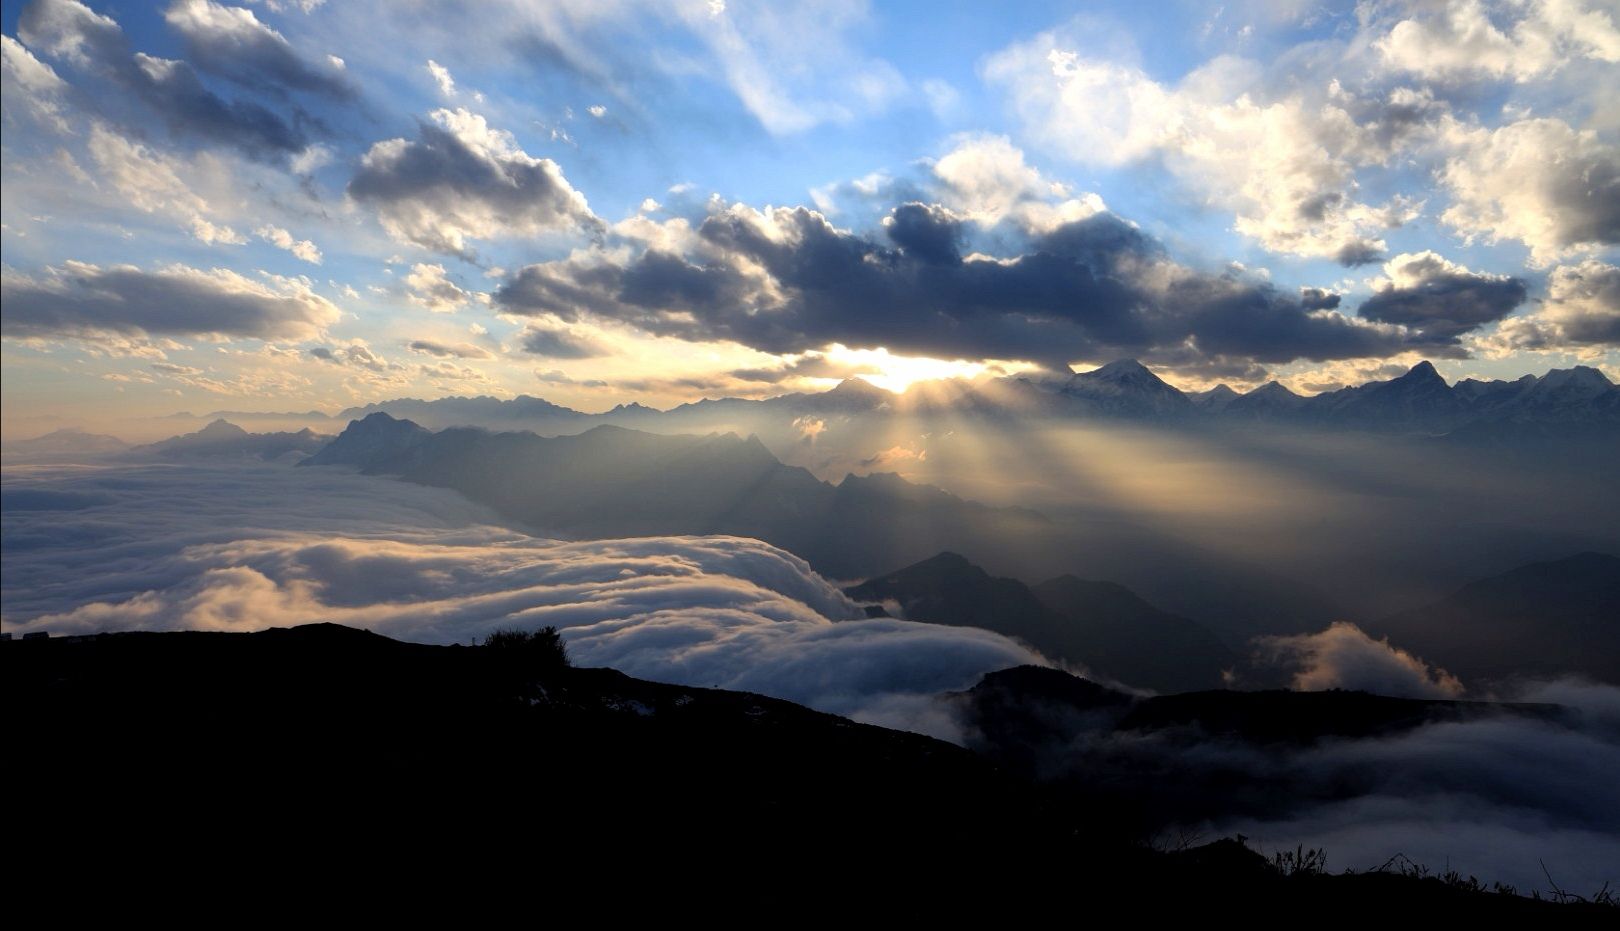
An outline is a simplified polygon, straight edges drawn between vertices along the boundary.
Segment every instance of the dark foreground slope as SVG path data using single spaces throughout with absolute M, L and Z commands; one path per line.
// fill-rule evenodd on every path
M 1257 916 L 1324 908 L 1351 915 L 1390 909 L 1458 918 L 1531 917 L 1553 905 L 1395 876 L 1283 876 L 1231 841 L 1177 854 L 1154 853 L 1095 830 L 1076 807 L 973 753 L 926 738 L 863 725 L 757 695 L 648 683 L 610 671 L 537 665 L 511 648 L 415 646 L 340 627 L 321 625 L 253 634 L 131 634 L 5 643 L 6 756 L 12 799 L 7 822 L 7 872 L 16 900 L 38 894 L 37 875 L 100 891 L 119 876 L 139 876 L 155 889 L 193 895 L 201 876 L 262 877 L 265 899 L 297 898 L 313 877 L 345 877 L 346 891 L 399 909 L 468 870 L 483 878 L 452 892 L 482 903 L 511 895 L 543 914 L 563 903 L 601 913 L 646 909 L 724 914 L 789 898 L 797 911 L 818 911 L 875 891 L 912 914 L 971 908 L 1014 920 L 1027 909 L 1029 883 L 1154 914 L 1221 907 Z M 1584 909 L 1563 909 L 1554 917 L 1581 920 Z

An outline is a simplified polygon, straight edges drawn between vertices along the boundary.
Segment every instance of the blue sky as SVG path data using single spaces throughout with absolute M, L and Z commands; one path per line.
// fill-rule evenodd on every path
M 404 3 L 178 0 L 164 5 L 37 0 L 4 4 L 4 416 L 7 432 L 179 409 L 329 409 L 393 396 L 536 393 L 583 409 L 817 388 L 859 372 L 897 388 L 913 377 L 1085 365 L 1136 355 L 1187 388 L 1280 379 L 1303 391 L 1382 376 L 1429 356 L 1450 376 L 1508 377 L 1581 363 L 1620 375 L 1620 149 L 1620 28 L 1615 2 L 1012 4 L 997 6 L 896 3 Z

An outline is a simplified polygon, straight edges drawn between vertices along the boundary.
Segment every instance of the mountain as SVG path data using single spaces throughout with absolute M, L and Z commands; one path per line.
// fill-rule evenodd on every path
M 1037 780 L 984 753 L 844 719 L 754 694 L 651 683 L 606 670 L 536 662 L 510 644 L 425 647 L 325 624 L 250 633 L 134 633 L 2 643 L 7 752 L 27 762 L 28 803 L 11 807 L 7 839 L 25 854 L 8 860 L 18 902 L 84 887 L 80 873 L 63 879 L 59 866 L 88 849 L 119 868 L 96 888 L 161 887 L 182 867 L 192 877 L 273 875 L 295 860 L 298 870 L 362 883 L 374 910 L 380 890 L 354 872 L 356 865 L 429 889 L 454 879 L 455 895 L 486 907 L 566 908 L 575 897 L 650 897 L 665 914 L 675 896 L 722 883 L 725 902 L 703 904 L 706 913 L 766 914 L 839 851 L 877 865 L 819 880 L 806 906 L 844 915 L 893 903 L 914 918 L 1023 916 L 1018 897 L 1031 888 L 1065 888 L 1129 905 L 1138 920 L 1188 920 L 1218 910 L 1276 922 L 1313 913 L 1366 922 L 1383 917 L 1485 921 L 1613 920 L 1609 908 L 1540 901 L 1395 873 L 1344 874 L 1278 869 L 1238 838 L 1163 852 L 1128 832 L 1121 811 L 1136 802 L 1176 809 L 1157 774 L 1090 784 Z M 1031 706 L 1024 670 L 1010 670 L 957 699 L 971 706 L 995 687 L 1012 703 Z M 1049 703 L 1100 688 L 1075 679 L 1041 691 Z M 413 885 L 389 904 L 420 910 L 426 893 Z M 955 885 L 949 895 L 917 896 L 914 890 L 945 878 Z M 1229 800 L 1248 787 L 1230 782 L 1209 787 Z M 1134 706 L 1118 697 L 1109 714 Z
M 0 453 L 7 462 L 23 463 L 79 462 L 114 456 L 127 450 L 129 446 L 124 441 L 112 436 L 88 433 L 78 429 L 71 428 L 56 431 L 34 438 L 6 443 Z
M 1398 378 L 1341 389 L 1315 396 L 1309 401 L 1309 412 L 1314 418 L 1337 424 L 1384 430 L 1412 430 L 1435 429 L 1448 425 L 1464 411 L 1464 405 L 1430 362 L 1424 360 Z
M 1223 412 L 1230 404 L 1241 395 L 1223 383 L 1203 392 L 1188 393 L 1187 397 L 1195 406 L 1204 411 L 1215 413 Z
M 531 424 L 537 421 L 556 423 L 579 423 L 588 419 L 590 415 L 532 396 L 520 395 L 510 400 L 486 396 L 468 397 L 455 396 L 429 400 L 401 398 L 343 410 L 334 418 L 341 421 L 351 421 L 365 418 L 375 413 L 386 413 L 397 418 L 415 420 L 431 427 L 472 426 L 490 424 Z
M 984 628 L 1021 640 L 1051 659 L 1083 666 L 1099 674 L 1138 687 L 1168 691 L 1211 686 L 1222 682 L 1222 671 L 1236 665 L 1236 659 L 1214 634 L 1192 621 L 1160 611 L 1121 586 L 1106 582 L 1090 582 L 1068 575 L 1030 587 L 1015 579 L 993 577 L 958 554 L 948 552 L 846 589 L 851 598 L 868 603 L 897 602 L 905 617 L 936 623 Z
M 604 425 L 577 434 L 545 438 L 528 432 L 493 433 L 477 428 L 452 428 L 436 433 L 378 412 L 351 424 L 338 438 L 303 464 L 313 466 L 347 465 L 367 473 L 393 475 L 422 484 L 451 488 L 541 532 L 588 538 L 674 534 L 735 534 L 764 540 L 799 554 L 825 575 L 856 577 L 945 547 L 998 548 L 1016 541 L 1038 541 L 1052 533 L 1048 521 L 1030 510 L 987 506 L 886 474 L 847 477 L 836 485 L 821 481 L 805 469 L 784 465 L 755 437 L 741 438 L 734 434 L 662 435 Z
M 199 431 L 131 449 L 129 453 L 134 456 L 174 459 L 219 458 L 249 458 L 267 460 L 284 459 L 301 459 L 320 450 L 331 440 L 331 436 L 318 434 L 307 428 L 296 432 L 254 434 L 224 420 L 215 420 Z
M 1472 683 L 1520 675 L 1528 677 L 1578 675 L 1620 685 L 1620 557 L 1599 553 L 1585 553 L 1558 560 L 1531 564 L 1471 583 L 1437 602 L 1396 614 L 1366 626 L 1368 630 Z
M 1227 416 L 1260 419 L 1292 419 L 1310 404 L 1308 399 L 1293 392 L 1276 381 L 1270 381 L 1234 399 L 1226 405 L 1224 412 Z
M 1068 412 L 1117 417 L 1157 418 L 1186 416 L 1195 410 L 1195 405 L 1185 394 L 1162 380 L 1145 366 L 1133 359 L 1114 361 L 1094 370 L 1073 375 L 1058 389 Z

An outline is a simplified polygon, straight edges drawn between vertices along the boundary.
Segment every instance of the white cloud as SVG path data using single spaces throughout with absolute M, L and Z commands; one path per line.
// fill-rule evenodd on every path
M 1620 149 L 1590 131 L 1577 130 L 1559 119 L 1541 118 L 1518 121 L 1495 129 L 1451 125 L 1445 141 L 1456 152 L 1440 173 L 1440 180 L 1452 195 L 1452 205 L 1441 214 L 1441 219 L 1469 240 L 1497 241 L 1519 240 L 1530 248 L 1532 262 L 1543 267 L 1571 255 L 1620 242 Z
M 466 256 L 471 253 L 467 240 L 599 228 L 600 222 L 591 212 L 584 196 L 569 184 L 556 162 L 527 155 L 509 132 L 491 127 L 481 115 L 460 109 L 434 111 L 415 141 L 398 138 L 375 143 L 362 159 L 362 166 L 347 189 L 352 198 L 374 208 L 385 231 L 396 239 L 444 253 Z
M 1256 62 L 1228 56 L 1215 58 L 1172 85 L 1160 83 L 1134 65 L 1086 57 L 1082 37 L 1060 30 L 1005 49 L 987 60 L 985 78 L 1006 88 L 1026 133 L 1055 154 L 1086 163 L 1115 166 L 1156 158 L 1190 191 L 1235 215 L 1234 229 L 1276 252 L 1359 264 L 1374 260 L 1385 248 L 1380 234 L 1417 217 L 1422 204 L 1399 196 L 1379 205 L 1359 199 L 1358 169 L 1383 165 L 1431 129 L 1443 107 L 1428 92 L 1401 87 L 1372 98 L 1350 94 L 1337 81 L 1273 92 Z
M 68 125 L 62 114 L 59 98 L 69 87 L 49 65 L 41 61 L 19 42 L 10 36 L 0 35 L 0 80 L 4 89 L 3 104 L 10 120 L 13 107 L 19 106 L 37 120 L 63 133 L 68 132 Z
M 447 68 L 430 59 L 426 62 L 426 67 L 436 84 L 441 94 L 446 97 L 453 97 L 456 92 L 456 86 L 453 77 Z
M 221 244 L 240 245 L 246 243 L 246 238 L 228 226 L 214 224 L 200 216 L 193 216 L 191 224 L 193 234 L 199 241 L 209 244 Z
M 1457 698 L 1464 692 L 1462 684 L 1443 669 L 1433 669 L 1421 659 L 1382 640 L 1374 640 L 1355 625 L 1347 622 L 1336 622 L 1318 633 L 1260 638 L 1255 641 L 1260 658 L 1293 671 L 1292 685 L 1296 689 L 1310 691 L 1333 689 L 1361 689 L 1379 694 L 1423 698 Z
M 255 232 L 260 238 L 306 262 L 319 265 L 323 258 L 319 249 L 311 240 L 296 240 L 290 232 L 282 228 L 267 224 L 258 228 Z
M 1414 15 L 1397 22 L 1372 44 L 1388 67 L 1433 80 L 1492 78 L 1525 82 L 1545 75 L 1576 59 L 1587 58 L 1609 63 L 1620 62 L 1620 33 L 1611 10 L 1574 0 L 1530 0 L 1526 2 L 1483 3 L 1478 0 L 1446 0 L 1440 3 L 1414 7 Z
M 1535 312 L 1503 321 L 1494 336 L 1483 342 L 1488 355 L 1497 355 L 1520 350 L 1555 351 L 1620 347 L 1620 268 L 1594 259 L 1579 264 L 1556 267 L 1549 276 L 1546 300 Z
M 471 293 L 450 280 L 444 266 L 436 263 L 418 263 L 413 265 L 405 280 L 410 301 L 435 313 L 453 313 L 475 296 Z
M 1099 196 L 1089 193 L 1075 194 L 1066 185 L 1044 178 L 1038 170 L 1026 163 L 1024 153 L 1002 135 L 970 134 L 958 138 L 953 148 L 933 164 L 932 172 L 941 184 L 940 197 L 943 204 L 988 227 L 1009 219 L 1027 232 L 1047 232 L 1062 224 L 1083 219 L 1107 209 Z
M 422 642 L 468 642 L 498 628 L 560 626 L 577 664 L 609 666 L 654 680 L 756 691 L 859 718 L 906 726 L 911 711 L 938 727 L 927 696 L 973 684 L 985 671 L 1040 659 L 1004 638 L 986 631 L 865 617 L 861 609 L 794 555 L 758 541 L 731 537 L 668 537 L 569 543 L 538 539 L 495 526 L 491 514 L 450 492 L 326 469 L 256 467 L 132 469 L 71 475 L 8 471 L 3 558 L 7 629 L 82 632 L 109 629 L 249 630 L 328 620 Z

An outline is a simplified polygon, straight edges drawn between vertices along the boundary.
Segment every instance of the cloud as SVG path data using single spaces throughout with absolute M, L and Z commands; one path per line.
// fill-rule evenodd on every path
M 898 232 L 910 249 L 837 228 L 822 214 L 799 206 L 758 210 L 741 204 L 715 205 L 681 253 L 663 245 L 644 247 L 640 254 L 597 250 L 523 268 L 495 292 L 495 304 L 511 314 L 613 318 L 653 334 L 692 340 L 731 340 L 769 353 L 797 354 L 835 344 L 941 358 L 1030 360 L 1061 368 L 1073 360 L 1128 355 L 1183 364 L 1222 357 L 1268 362 L 1379 356 L 1436 345 L 1437 341 L 1330 311 L 1306 309 L 1299 298 L 1240 272 L 1205 273 L 1174 263 L 1159 243 L 1111 213 L 1100 213 L 1028 237 L 1021 252 L 1009 257 L 952 254 L 952 213 L 906 204 L 891 214 L 887 239 Z
M 442 96 L 453 97 L 457 91 L 454 79 L 449 70 L 435 61 L 430 59 L 426 64 L 426 68 L 436 84 Z
M 133 266 L 101 266 L 69 261 L 58 267 L 49 267 L 39 276 L 6 271 L 3 279 L 4 333 L 14 336 L 93 337 L 103 334 L 209 336 L 303 339 L 313 337 L 338 321 L 340 310 L 310 289 L 308 281 L 269 276 L 254 280 L 227 269 L 204 270 L 176 264 L 145 271 Z
M 1430 251 L 1398 255 L 1384 265 L 1386 278 L 1374 284 L 1374 294 L 1362 303 L 1358 310 L 1360 316 L 1367 319 L 1411 327 L 1438 339 L 1450 339 L 1505 317 L 1525 301 L 1528 293 L 1524 282 L 1514 277 L 1475 273 Z
M 1522 83 L 1545 75 L 1575 59 L 1588 58 L 1610 63 L 1620 62 L 1620 30 L 1609 12 L 1571 0 L 1547 0 L 1531 3 L 1483 3 L 1478 0 L 1447 0 L 1441 3 L 1411 6 L 1413 16 L 1396 21 L 1373 45 L 1387 67 L 1432 80 L 1508 79 Z M 1497 24 L 1506 19 L 1506 29 Z
M 291 90 L 318 93 L 343 100 L 355 95 L 341 68 L 329 59 L 308 59 L 293 48 L 284 36 L 261 21 L 248 8 L 224 6 L 207 0 L 175 0 L 164 12 L 164 20 L 185 39 L 189 56 L 201 69 L 254 88 L 280 93 Z
M 1292 671 L 1292 687 L 1299 690 L 1358 689 L 1384 695 L 1420 698 L 1458 698 L 1465 690 L 1457 679 L 1442 669 L 1432 668 L 1421 659 L 1382 640 L 1374 640 L 1351 622 L 1336 622 L 1318 633 L 1258 638 L 1255 642 L 1259 661 Z
M 287 251 L 303 261 L 319 265 L 322 261 L 322 255 L 318 247 L 311 240 L 297 240 L 285 229 L 267 224 L 258 228 L 255 232 L 260 238 L 279 248 Z
M 1064 224 L 1086 219 L 1107 209 L 1096 194 L 1076 194 L 1068 186 L 1045 177 L 1025 160 L 1024 153 L 1003 135 L 969 134 L 956 138 L 954 146 L 931 166 L 942 204 L 988 228 L 1007 220 L 1028 233 L 1046 233 Z
M 112 18 L 98 14 L 75 0 L 34 0 L 18 14 L 18 37 L 25 43 L 97 75 L 137 99 L 161 117 L 173 133 L 232 148 L 249 157 L 263 161 L 287 160 L 306 149 L 311 144 L 306 129 L 314 124 L 301 116 L 293 122 L 251 100 L 228 100 L 207 89 L 189 63 L 132 51 L 120 26 Z
M 565 327 L 535 323 L 527 327 L 519 337 L 519 342 L 524 352 L 539 356 L 558 359 L 580 359 L 604 356 L 610 353 L 609 347 L 597 340 L 574 332 Z
M 443 265 L 435 263 L 417 263 L 412 266 L 411 270 L 404 280 L 408 290 L 407 296 L 410 301 L 435 313 L 453 313 L 474 297 L 474 293 L 463 289 L 449 278 Z
M 493 354 L 480 346 L 468 343 L 450 343 L 427 339 L 415 339 L 406 344 L 409 351 L 445 358 L 478 359 L 482 360 L 495 358 Z
M 1494 337 L 1495 341 L 1515 350 L 1570 350 L 1588 347 L 1620 347 L 1620 268 L 1595 260 L 1588 260 L 1579 264 L 1555 268 L 1549 277 L 1547 296 L 1540 309 L 1528 315 L 1504 320 Z
M 481 116 L 461 108 L 436 110 L 419 127 L 417 140 L 397 138 L 376 143 L 362 158 L 361 167 L 348 185 L 348 194 L 356 201 L 374 209 L 383 228 L 395 239 L 447 254 L 471 257 L 470 239 L 536 235 L 544 232 L 600 229 L 601 223 L 590 210 L 583 195 L 571 187 L 554 161 L 528 156 L 508 132 L 490 127 Z
M 329 620 L 420 642 L 466 642 L 501 628 L 561 627 L 577 664 L 615 667 L 633 675 L 675 683 L 755 691 L 870 720 L 903 725 L 900 708 L 925 709 L 932 694 L 969 685 L 985 672 L 1039 659 L 1020 646 L 986 631 L 883 619 L 874 620 L 794 555 L 758 541 L 731 537 L 662 537 L 570 543 L 539 539 L 495 526 L 492 515 L 452 493 L 389 480 L 318 470 L 249 467 L 110 470 L 69 475 L 7 470 L 2 559 L 7 629 L 79 632 L 112 629 L 248 630 Z M 53 501 L 96 502 L 73 510 L 39 509 Z
M 1577 130 L 1557 118 L 1521 120 L 1496 129 L 1456 127 L 1448 135 L 1448 143 L 1459 153 L 1448 160 L 1438 176 L 1454 200 L 1440 218 L 1470 241 L 1518 240 L 1530 248 L 1532 262 L 1544 267 L 1572 254 L 1620 243 L 1620 149 L 1589 130 Z
M 346 344 L 331 346 L 318 346 L 305 350 L 310 356 L 321 361 L 337 365 L 354 367 L 380 373 L 398 370 L 401 367 L 374 353 L 363 340 L 355 339 Z
M 0 79 L 4 87 L 3 104 L 8 120 L 17 118 L 13 112 L 19 110 L 60 133 L 68 132 L 68 126 L 62 115 L 60 100 L 69 87 L 49 65 L 41 61 L 19 42 L 10 36 L 0 35 Z
M 1054 154 L 1083 163 L 1115 167 L 1155 159 L 1196 195 L 1235 214 L 1235 230 L 1279 254 L 1330 258 L 1350 266 L 1376 261 L 1385 249 L 1381 234 L 1416 217 L 1422 204 L 1397 196 L 1380 205 L 1358 200 L 1357 172 L 1365 167 L 1383 165 L 1433 131 L 1446 108 L 1425 90 L 1398 87 L 1375 95 L 1354 95 L 1336 81 L 1290 81 L 1281 89 L 1270 87 L 1258 62 L 1229 56 L 1217 57 L 1172 85 L 1160 84 L 1135 65 L 1086 55 L 1095 44 L 1074 24 L 997 52 L 983 66 L 986 79 L 1005 88 L 1026 132 Z

